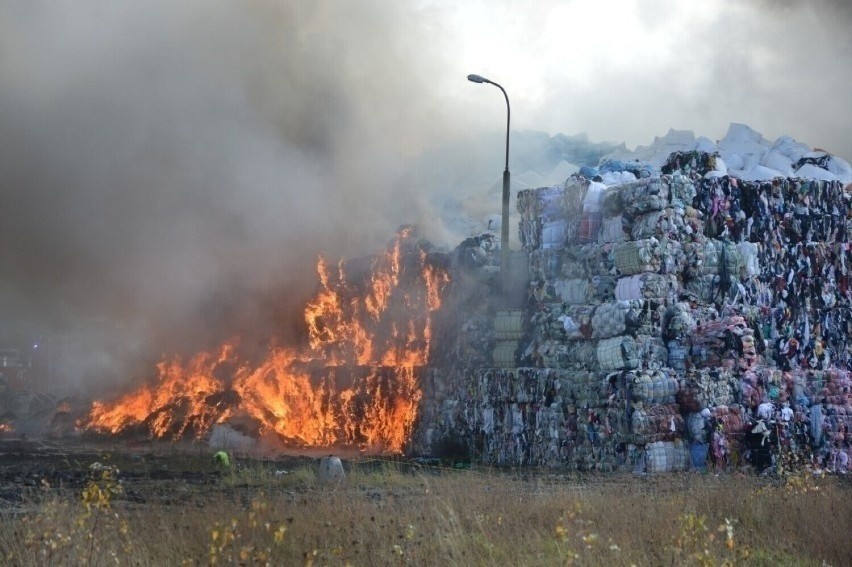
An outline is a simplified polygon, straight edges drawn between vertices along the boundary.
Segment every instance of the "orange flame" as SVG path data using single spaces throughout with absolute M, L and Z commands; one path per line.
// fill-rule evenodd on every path
M 425 251 L 410 252 L 410 230 L 402 229 L 386 252 L 371 262 L 368 279 L 360 287 L 347 276 L 343 260 L 333 269 L 321 256 L 317 262 L 318 290 L 303 310 L 309 339 L 303 349 L 274 346 L 260 362 L 250 363 L 240 358 L 237 340 L 224 344 L 214 353 L 200 352 L 185 364 L 176 358 L 159 362 L 156 380 L 111 402 L 96 401 L 78 427 L 102 433 L 144 432 L 153 438 L 201 438 L 214 424 L 248 418 L 259 435 L 274 434 L 286 442 L 303 446 L 345 445 L 401 453 L 411 433 L 421 396 L 415 368 L 427 364 L 431 340 L 432 313 L 441 306 L 441 293 L 450 280 L 446 271 L 429 263 Z
M 87 427 L 116 433 L 144 423 L 154 437 L 182 438 L 192 429 L 197 433 L 205 432 L 210 426 L 229 417 L 228 412 L 220 413 L 216 403 L 210 403 L 213 396 L 223 393 L 225 386 L 212 372 L 222 363 L 234 357 L 235 347 L 231 344 L 224 344 L 216 355 L 204 352 L 196 354 L 185 367 L 179 359 L 165 360 L 157 364 L 158 376 L 156 383 L 139 389 L 109 403 L 95 401 L 89 414 Z

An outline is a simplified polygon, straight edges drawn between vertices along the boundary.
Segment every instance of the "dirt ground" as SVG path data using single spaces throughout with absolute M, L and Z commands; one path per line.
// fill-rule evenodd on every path
M 119 469 L 123 491 L 118 499 L 138 503 L 175 504 L 199 494 L 209 495 L 211 491 L 224 490 L 223 481 L 228 471 L 212 459 L 213 450 L 205 445 L 141 443 L 97 443 L 20 439 L 0 439 L 0 510 L 10 510 L 24 505 L 29 495 L 50 493 L 65 494 L 82 491 L 101 467 L 113 466 Z M 313 463 L 315 458 L 307 456 L 276 455 L 253 458 L 273 470 L 285 472 Z M 234 465 L 239 466 L 241 460 L 235 459 Z
M 224 467 L 213 460 L 214 449 L 202 443 L 134 442 L 123 440 L 92 442 L 60 440 L 12 439 L 0 439 L 0 511 L 12 512 L 52 494 L 64 497 L 75 497 L 94 479 L 99 478 L 102 467 L 116 467 L 122 490 L 116 499 L 131 505 L 202 505 L 213 496 L 242 493 L 248 498 L 270 484 L 279 487 L 291 486 L 302 492 L 318 489 L 316 476 L 320 457 L 328 455 L 328 449 L 300 451 L 296 449 L 247 453 L 230 453 L 230 467 Z M 685 473 L 653 475 L 640 479 L 629 473 L 580 473 L 557 469 L 526 468 L 511 469 L 473 467 L 487 475 L 510 478 L 532 491 L 538 491 L 542 485 L 559 485 L 561 489 L 576 492 L 606 490 L 607 486 L 620 490 L 628 486 L 633 494 L 661 495 L 688 492 L 697 479 Z M 447 463 L 366 455 L 353 451 L 337 450 L 334 454 L 342 458 L 347 474 L 369 475 L 377 470 L 391 469 L 404 477 L 425 476 L 446 476 L 460 471 Z M 749 475 L 756 485 L 769 487 L 774 481 Z M 716 485 L 729 475 L 713 478 L 711 474 L 705 481 L 707 485 Z M 297 481 L 289 476 L 295 472 L 311 476 Z M 850 486 L 852 478 L 837 478 L 841 485 Z
M 154 504 L 165 505 L 203 503 L 217 494 L 251 493 L 262 488 L 263 481 L 252 477 L 261 471 L 265 480 L 280 480 L 296 471 L 317 471 L 320 457 L 330 454 L 328 449 L 301 450 L 291 449 L 230 453 L 231 467 L 224 467 L 213 460 L 214 449 L 203 443 L 144 442 L 123 440 L 95 441 L 6 438 L 0 440 L 0 511 L 13 511 L 51 494 L 66 497 L 79 494 L 104 467 L 116 467 L 122 488 L 116 499 L 131 504 Z M 494 469 L 485 467 L 489 474 L 511 477 L 534 489 L 542 483 L 554 483 L 580 490 L 589 485 L 619 485 L 636 482 L 632 475 L 625 473 L 599 475 L 571 473 L 567 471 L 539 469 Z M 334 450 L 343 460 L 347 473 L 357 472 L 369 474 L 373 470 L 392 466 L 395 473 L 439 476 L 458 471 L 451 464 L 364 454 L 351 450 Z M 644 479 L 642 491 L 678 490 L 682 483 L 667 474 Z M 302 487 L 315 487 L 315 478 Z

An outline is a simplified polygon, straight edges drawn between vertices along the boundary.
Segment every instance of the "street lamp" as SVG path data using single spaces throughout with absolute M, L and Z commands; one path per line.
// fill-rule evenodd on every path
M 475 83 L 486 83 L 491 84 L 499 88 L 502 92 L 506 101 L 507 111 L 506 149 L 505 162 L 505 168 L 503 174 L 502 211 L 501 232 L 501 282 L 502 292 L 505 298 L 509 290 L 509 272 L 508 268 L 509 260 L 509 212 L 510 190 L 509 151 L 509 140 L 510 108 L 508 96 L 504 88 L 500 85 L 481 76 L 474 74 L 467 75 L 468 80 Z

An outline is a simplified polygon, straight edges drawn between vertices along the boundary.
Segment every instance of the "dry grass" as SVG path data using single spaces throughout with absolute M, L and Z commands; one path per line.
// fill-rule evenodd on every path
M 344 565 L 559 565 L 723 565 L 845 565 L 852 556 L 852 485 L 847 479 L 798 476 L 779 484 L 751 476 L 670 475 L 642 478 L 620 475 L 573 477 L 507 471 L 414 469 L 394 462 L 353 464 L 344 483 L 332 486 L 319 484 L 312 465 L 305 464 L 282 472 L 275 463 L 243 463 L 209 482 L 187 483 L 140 482 L 122 487 L 113 476 L 99 471 L 84 492 L 46 488 L 26 501 L 26 514 L 18 510 L 0 511 L 0 549 L 5 563 L 25 565 L 108 564 L 159 565 L 201 564 Z

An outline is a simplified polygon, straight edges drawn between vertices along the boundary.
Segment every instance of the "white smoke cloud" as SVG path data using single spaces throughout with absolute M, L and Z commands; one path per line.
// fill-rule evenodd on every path
M 568 133 L 586 131 L 593 140 L 625 141 L 632 146 L 646 144 L 670 128 L 695 130 L 696 134 L 720 139 L 731 122 L 746 123 L 770 139 L 786 134 L 849 159 L 852 155 L 852 144 L 847 134 L 852 126 L 847 100 L 852 83 L 852 33 L 852 4 L 838 0 L 770 2 L 744 2 L 728 0 L 701 2 L 617 0 L 577 0 L 562 2 L 536 2 L 534 9 L 509 2 L 464 2 L 456 8 L 468 18 L 449 48 L 459 53 L 458 64 L 504 84 L 513 103 L 513 122 L 517 127 Z M 479 118 L 499 120 L 502 102 L 497 92 L 487 101 L 485 93 L 468 91 L 462 102 L 484 108 L 469 111 Z M 453 85 L 459 93 L 464 85 Z

